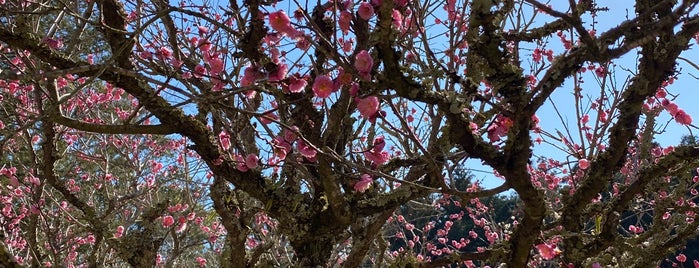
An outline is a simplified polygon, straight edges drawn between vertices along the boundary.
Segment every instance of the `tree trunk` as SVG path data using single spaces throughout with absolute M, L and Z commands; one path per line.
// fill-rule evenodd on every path
M 316 234 L 311 231 L 311 236 L 306 239 L 294 241 L 290 241 L 298 257 L 298 265 L 301 267 L 326 267 L 328 263 L 332 251 L 336 243 L 335 239 L 332 234 Z

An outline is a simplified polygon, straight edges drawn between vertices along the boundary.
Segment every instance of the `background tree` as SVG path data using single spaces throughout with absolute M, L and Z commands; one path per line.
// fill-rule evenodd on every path
M 693 130 L 691 110 L 684 110 L 672 83 L 694 78 L 683 73 L 678 63 L 696 66 L 687 56 L 699 30 L 698 1 L 637 1 L 624 19 L 617 15 L 623 12 L 588 0 L 546 4 L 535 1 L 337 1 L 312 3 L 264 1 L 190 2 L 96 0 L 92 1 L 44 1 L 0 1 L 0 57 L 2 110 L 0 114 L 2 225 L 4 264 L 164 267 L 201 265 L 229 267 L 269 266 L 456 265 L 505 264 L 509 267 L 574 265 L 580 267 L 594 264 L 649 267 L 679 249 L 698 231 L 696 195 L 699 149 L 694 143 L 664 147 L 655 142 L 670 125 Z M 479 162 L 493 173 L 494 187 L 464 179 L 463 171 Z M 617 24 L 601 26 L 598 17 L 612 14 Z M 511 190 L 517 199 L 509 202 L 496 195 Z M 677 262 L 690 262 L 682 253 L 674 258 Z M 637 63 L 627 63 L 636 54 Z

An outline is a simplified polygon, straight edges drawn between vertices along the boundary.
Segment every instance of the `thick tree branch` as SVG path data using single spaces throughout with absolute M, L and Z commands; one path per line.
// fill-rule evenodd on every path
M 554 21 L 546 23 L 544 25 L 531 29 L 519 32 L 507 32 L 503 33 L 503 36 L 506 41 L 517 41 L 530 42 L 552 35 L 557 32 L 567 29 L 571 24 L 562 18 L 560 18 Z M 591 11 L 593 11 L 593 1 L 589 0 L 579 1 L 576 6 L 572 7 L 580 17 L 584 13 Z
M 177 133 L 177 131 L 166 125 L 123 125 L 101 124 L 94 124 L 62 116 L 53 115 L 52 118 L 56 123 L 74 129 L 87 132 L 107 134 L 144 134 L 165 135 Z
M 372 243 L 375 239 L 382 239 L 377 236 L 386 222 L 388 218 L 392 216 L 394 211 L 392 210 L 385 210 L 385 211 L 371 219 L 368 223 L 362 223 L 366 220 L 362 219 L 351 228 L 353 233 L 352 237 L 353 243 L 351 251 L 345 262 L 343 263 L 345 267 L 360 267 L 364 259 L 366 254 L 369 250 Z
M 233 209 L 239 209 L 236 204 L 237 200 L 233 193 L 229 189 L 225 182 L 220 177 L 216 176 L 213 183 L 209 188 L 211 199 L 213 202 L 213 206 L 217 213 L 221 218 L 221 222 L 226 228 L 227 235 L 223 251 L 220 259 L 222 267 L 230 268 L 243 267 L 247 267 L 246 262 L 245 243 L 249 233 L 248 228 L 239 224 L 245 217 L 236 217 Z

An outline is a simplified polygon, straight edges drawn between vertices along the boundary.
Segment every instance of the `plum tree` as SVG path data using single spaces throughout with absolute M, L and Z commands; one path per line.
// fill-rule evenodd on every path
M 100 0 L 88 1 L 0 1 L 0 102 L 0 149 L 2 264 L 41 266 L 188 267 L 315 266 L 494 266 L 645 267 L 659 263 L 698 234 L 697 210 L 699 149 L 693 142 L 671 146 L 657 142 L 679 132 L 692 135 L 694 108 L 686 105 L 693 94 L 676 85 L 693 81 L 692 44 L 699 40 L 698 1 L 635 1 L 633 6 L 604 7 L 594 0 L 566 1 L 547 4 L 534 0 L 476 1 L 455 0 L 343 1 L 177 1 Z M 464 180 L 464 172 L 486 169 L 484 180 Z M 513 206 L 503 206 L 498 195 L 508 192 L 517 196 Z M 670 262 L 693 262 L 682 254 L 670 258 Z

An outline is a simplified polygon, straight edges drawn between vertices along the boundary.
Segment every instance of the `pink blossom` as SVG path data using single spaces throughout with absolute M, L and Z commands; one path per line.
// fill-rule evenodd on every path
M 390 157 L 387 151 L 382 151 L 385 145 L 384 136 L 380 136 L 374 139 L 372 148 L 364 153 L 365 158 L 371 162 L 376 166 L 381 165 L 386 162 L 387 162 Z
M 635 234 L 639 234 L 643 232 L 644 230 L 644 228 L 642 227 L 637 227 L 634 225 L 629 225 L 629 227 L 628 228 L 631 233 Z
M 339 26 L 342 31 L 345 35 L 349 33 L 350 25 L 352 18 L 352 14 L 348 11 L 345 10 L 340 13 L 340 17 L 338 21 Z
M 381 152 L 364 152 L 364 155 L 366 159 L 370 161 L 376 165 L 380 165 L 386 163 L 390 157 L 388 153 L 389 152 L 383 151 Z
M 205 39 L 200 39 L 197 45 L 200 50 L 206 52 L 210 51 L 212 48 L 212 43 L 209 41 Z
M 370 73 L 373 66 L 373 60 L 371 56 L 366 50 L 361 50 L 356 56 L 355 62 L 354 65 L 357 70 L 361 73 Z
M 278 48 L 274 47 L 269 50 L 270 56 L 271 59 L 273 63 L 278 64 L 281 62 L 280 57 L 281 53 Z M 274 44 L 271 45 L 273 46 L 277 45 L 276 43 Z
M 286 34 L 290 33 L 293 28 L 292 27 L 290 23 L 290 19 L 286 13 L 284 11 L 280 10 L 280 11 L 273 12 L 269 14 L 269 22 L 271 27 L 275 30 L 281 33 Z
M 283 131 L 284 136 L 284 140 L 290 143 L 294 141 L 298 138 L 296 133 L 300 130 L 299 129 L 297 126 L 292 126 L 292 127 Z
M 323 98 L 327 98 L 334 90 L 334 85 L 333 81 L 329 76 L 325 75 L 321 75 L 316 77 L 312 88 L 314 93 L 316 97 Z
M 542 50 L 539 48 L 535 48 L 533 52 L 533 61 L 537 63 L 540 63 L 542 59 Z
M 349 40 L 345 40 L 339 43 L 342 45 L 342 50 L 346 53 L 350 53 L 353 49 L 354 39 L 352 38 L 347 39 Z
M 308 50 L 310 48 L 311 44 L 311 43 L 304 34 L 300 31 L 295 38 L 296 42 L 296 47 L 304 51 Z
M 379 101 L 377 97 L 375 96 L 369 96 L 369 97 L 358 99 L 355 100 L 357 104 L 357 108 L 362 116 L 362 117 L 367 118 L 368 118 L 373 115 L 378 111 L 379 107 Z
M 589 168 L 590 164 L 589 160 L 585 159 L 580 159 L 578 163 L 578 164 L 580 168 L 580 169 L 585 170 Z
M 373 150 L 377 151 L 381 151 L 384 149 L 385 145 L 385 140 L 384 136 L 379 136 L 375 138 L 373 142 Z
M 595 69 L 595 74 L 599 77 L 601 78 L 605 76 L 607 73 L 606 69 L 602 66 L 600 66 Z
M 235 155 L 235 159 L 237 163 L 236 167 L 239 171 L 244 172 L 248 171 L 249 169 L 249 168 L 246 163 L 246 159 L 241 155 Z
M 259 75 L 258 69 L 252 66 L 248 66 L 244 71 L 243 77 L 241 78 L 240 83 L 243 87 L 249 86 L 253 85 L 256 80 L 258 79 Z
M 496 121 L 487 128 L 488 136 L 489 139 L 494 142 L 500 140 L 500 137 L 506 136 L 509 129 L 513 124 L 512 120 L 504 116 L 496 116 Z
M 227 151 L 229 150 L 231 145 L 230 141 L 230 137 L 228 133 L 224 131 L 221 131 L 219 134 L 219 139 L 223 150 Z
M 205 267 L 207 262 L 208 261 L 204 258 L 202 257 L 198 257 L 194 260 L 199 264 L 200 267 Z
M 674 147 L 673 146 L 669 146 L 667 147 L 662 150 L 662 154 L 665 155 L 666 155 L 674 151 Z
M 114 235 L 115 238 L 119 238 L 122 237 L 125 229 L 124 226 L 118 226 Z
M 349 92 L 351 96 L 356 97 L 359 92 L 359 84 L 355 83 L 357 82 L 352 82 L 350 88 Z
M 667 92 L 662 88 L 659 88 L 656 93 L 655 96 L 656 98 L 661 99 L 666 97 L 667 96 Z
M 156 56 L 162 60 L 166 60 L 172 57 L 173 52 L 172 51 L 172 50 L 166 47 L 160 47 L 156 52 Z
M 269 80 L 272 81 L 279 81 L 285 79 L 287 75 L 288 69 L 288 65 L 284 63 L 277 65 L 277 70 L 269 75 Z
M 299 78 L 295 76 L 291 76 L 289 80 L 289 84 L 288 88 L 290 92 L 295 93 L 301 93 L 307 85 L 308 84 L 306 80 L 302 78 Z
M 248 154 L 245 160 L 245 163 L 248 168 L 253 169 L 257 167 L 259 159 L 257 155 L 253 154 Z
M 374 9 L 372 5 L 370 3 L 366 2 L 362 2 L 359 7 L 358 11 L 357 11 L 359 16 L 363 19 L 365 20 L 369 20 L 374 14 Z
M 198 29 L 199 35 L 203 35 L 208 33 L 209 31 L 209 29 L 207 27 L 203 26 L 199 26 L 197 27 Z
M 362 193 L 369 189 L 373 181 L 372 177 L 368 174 L 363 174 L 362 173 L 361 178 L 358 182 L 355 183 L 354 188 L 355 191 Z
M 589 121 L 589 116 L 590 115 L 586 114 L 582 116 L 581 121 L 582 124 L 587 124 Z
M 666 99 L 663 99 L 663 100 L 661 103 L 668 112 L 673 116 L 680 110 L 677 104 Z
M 470 122 L 469 124 L 469 128 L 473 134 L 479 135 L 479 129 L 478 125 L 474 122 Z
M 306 143 L 303 139 L 299 139 L 297 143 L 297 148 L 301 154 L 305 157 L 310 160 L 314 158 L 315 157 L 317 153 L 315 149 L 314 149 Z
M 305 13 L 303 9 L 299 8 L 298 9 L 294 11 L 293 18 L 294 16 L 295 20 L 300 21 L 305 18 Z
M 211 58 L 208 63 L 210 67 L 210 73 L 212 76 L 216 76 L 222 72 L 224 68 L 224 64 L 222 59 L 216 58 Z
M 17 169 L 16 167 L 12 167 L 8 168 L 2 167 L 4 168 L 0 168 L 0 175 L 5 175 L 3 176 L 11 177 L 15 175 L 17 171 Z
M 186 229 L 187 225 L 187 223 L 185 222 L 183 222 L 179 224 L 175 230 L 176 233 L 180 233 L 184 231 Z
M 195 66 L 194 73 L 194 77 L 198 78 L 202 78 L 204 76 L 208 73 L 206 69 L 203 65 L 199 64 L 200 65 Z
M 393 27 L 395 27 L 397 29 L 401 29 L 403 26 L 403 15 L 398 10 L 394 9 L 393 9 L 392 13 L 393 23 Z
M 167 228 L 173 225 L 174 223 L 174 218 L 171 216 L 169 215 L 164 217 L 163 216 L 162 221 L 163 227 Z
M 668 220 L 671 216 L 672 215 L 668 212 L 665 212 L 662 217 L 663 220 Z
M 50 48 L 55 49 L 59 49 L 63 48 L 64 44 L 61 38 L 50 38 L 48 37 L 44 39 L 44 41 Z
M 685 255 L 683 254 L 678 254 L 680 255 L 676 256 L 677 261 L 681 262 L 682 263 L 686 262 L 687 259 Z
M 681 109 L 679 109 L 674 115 L 676 122 L 682 125 L 690 125 L 692 122 L 692 117 L 683 110 Z
M 554 258 L 557 254 L 557 253 L 552 246 L 548 244 L 543 243 L 535 246 L 542 258 L 546 260 L 550 260 Z

